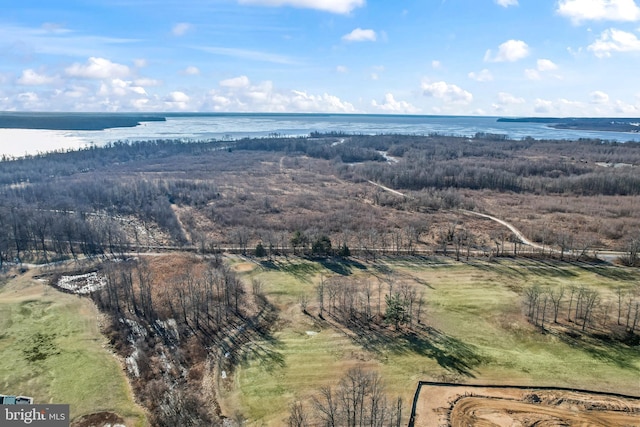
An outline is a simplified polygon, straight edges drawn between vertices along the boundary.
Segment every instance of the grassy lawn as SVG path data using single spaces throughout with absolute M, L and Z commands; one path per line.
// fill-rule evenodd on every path
M 0 287 L 0 389 L 1 393 L 33 396 L 36 403 L 61 403 L 70 404 L 71 420 L 83 415 L 103 411 L 112 411 L 123 417 L 129 425 L 141 426 L 146 425 L 146 416 L 134 402 L 124 373 L 118 361 L 106 347 L 106 341 L 100 333 L 98 323 L 98 311 L 89 300 L 59 292 L 32 279 L 28 274 L 10 280 Z
M 243 276 L 262 280 L 267 297 L 281 310 L 271 349 L 280 356 L 276 360 L 253 360 L 238 369 L 232 386 L 223 398 L 225 406 L 237 408 L 250 420 L 250 425 L 282 425 L 292 399 L 309 397 L 320 385 L 336 384 L 349 367 L 359 364 L 378 370 L 386 382 L 388 394 L 403 396 L 407 413 L 418 380 L 445 380 L 464 383 L 512 384 L 546 386 L 564 386 L 640 395 L 640 354 L 636 348 L 614 343 L 605 344 L 585 339 L 573 342 L 553 333 L 543 334 L 528 323 L 522 314 L 522 288 L 535 283 L 545 286 L 587 285 L 611 296 L 617 286 L 629 288 L 640 281 L 638 271 L 611 267 L 601 267 L 504 259 L 494 262 L 477 261 L 468 263 L 425 259 L 380 260 L 375 264 L 337 266 L 293 259 L 241 269 Z M 411 283 L 425 292 L 427 304 L 425 322 L 428 328 L 417 336 L 406 335 L 390 342 L 372 335 L 356 336 L 338 325 L 319 319 L 313 288 L 322 276 L 329 276 L 337 272 L 353 276 L 368 274 L 378 276 L 392 272 L 399 280 Z M 310 295 L 309 315 L 302 314 L 298 301 L 300 294 Z

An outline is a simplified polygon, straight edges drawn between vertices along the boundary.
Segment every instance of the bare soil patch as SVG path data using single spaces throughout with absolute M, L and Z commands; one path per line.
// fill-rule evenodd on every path
M 244 262 L 236 264 L 231 268 L 235 271 L 240 273 L 249 272 L 255 269 L 256 265 L 251 263 L 245 262 Z
M 99 412 L 83 416 L 78 419 L 71 424 L 72 427 L 104 427 L 108 426 L 110 427 L 125 426 L 125 420 L 118 415 L 112 412 Z
M 608 427 L 640 425 L 640 397 L 636 397 L 565 389 L 525 387 L 493 387 L 428 383 L 423 383 L 416 404 L 415 427 L 430 427 L 495 426 L 499 427 L 522 426 L 606 426 Z

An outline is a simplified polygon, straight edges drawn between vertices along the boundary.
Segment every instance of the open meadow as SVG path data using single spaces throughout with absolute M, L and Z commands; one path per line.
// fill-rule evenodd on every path
M 90 300 L 61 292 L 34 278 L 31 271 L 23 274 L 11 275 L 0 282 L 0 388 L 4 394 L 26 395 L 34 398 L 34 403 L 69 404 L 73 426 L 77 425 L 82 416 L 104 412 L 116 413 L 111 419 L 126 422 L 127 426 L 146 426 L 146 417 L 143 409 L 137 406 L 120 362 L 114 355 L 100 329 L 99 321 L 101 314 Z
M 505 259 L 494 261 L 457 262 L 444 258 L 383 258 L 374 263 L 348 263 L 331 265 L 295 259 L 260 264 L 233 259 L 234 266 L 245 278 L 263 281 L 265 294 L 281 310 L 273 341 L 267 344 L 275 357 L 248 360 L 225 385 L 223 406 L 238 408 L 249 420 L 249 425 L 282 425 L 286 420 L 291 400 L 298 399 L 308 402 L 321 386 L 336 385 L 351 366 L 360 365 L 380 373 L 389 395 L 402 397 L 407 417 L 412 396 L 419 381 L 426 380 L 473 384 L 560 386 L 639 395 L 640 391 L 640 354 L 637 346 L 596 340 L 586 335 L 576 336 L 553 326 L 543 330 L 530 324 L 523 313 L 523 291 L 534 282 L 555 287 L 581 284 L 598 289 L 606 300 L 612 299 L 616 288 L 631 289 L 639 283 L 640 273 L 611 266 Z M 325 315 L 321 320 L 316 294 L 316 284 L 336 274 L 336 269 L 349 280 L 384 281 L 390 278 L 398 283 L 406 283 L 424 292 L 426 308 L 421 325 L 414 325 L 413 330 L 394 331 L 392 327 L 358 332 Z M 300 306 L 300 295 L 308 295 L 310 302 L 305 315 Z M 374 294 L 371 304 L 378 305 Z

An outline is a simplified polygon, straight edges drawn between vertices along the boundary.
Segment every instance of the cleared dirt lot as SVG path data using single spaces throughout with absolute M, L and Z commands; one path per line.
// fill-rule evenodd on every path
M 414 423 L 414 427 L 430 427 L 495 426 L 499 427 L 532 426 L 603 426 L 610 427 L 636 426 L 640 425 L 640 397 L 561 389 L 510 386 L 494 387 L 463 385 L 450 385 L 438 383 L 422 383 L 416 403 Z

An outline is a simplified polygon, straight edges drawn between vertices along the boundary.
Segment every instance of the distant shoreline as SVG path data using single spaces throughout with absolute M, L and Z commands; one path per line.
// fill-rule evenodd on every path
M 141 122 L 158 121 L 166 121 L 165 115 L 153 114 L 93 113 L 45 113 L 18 112 L 14 113 L 0 113 L 0 129 L 23 129 L 46 130 L 89 131 L 99 131 L 114 128 L 131 127 L 135 127 L 141 124 Z
M 529 118 L 499 118 L 497 122 L 518 123 L 531 123 L 546 124 L 550 127 L 555 129 L 572 130 L 597 131 L 614 132 L 619 132 L 640 133 L 640 118 L 547 118 L 541 118 L 531 117 Z
M 430 119 L 439 118 L 470 118 L 476 116 L 442 116 L 358 114 L 302 113 L 217 113 L 207 112 L 203 113 L 191 112 L 145 113 L 102 113 L 52 112 L 0 112 L 0 129 L 24 129 L 70 131 L 102 131 L 115 128 L 133 128 L 144 122 L 165 122 L 168 118 L 201 117 L 264 117 L 275 119 L 288 117 L 299 118 L 311 117 L 328 118 L 340 118 L 341 121 L 348 118 L 377 117 L 390 117 L 403 119 L 407 118 L 418 119 L 422 117 Z M 528 123 L 541 124 L 553 129 L 565 130 L 615 132 L 628 133 L 640 133 L 640 118 L 567 118 L 545 117 L 496 117 L 486 116 L 485 119 L 492 119 L 499 123 Z

